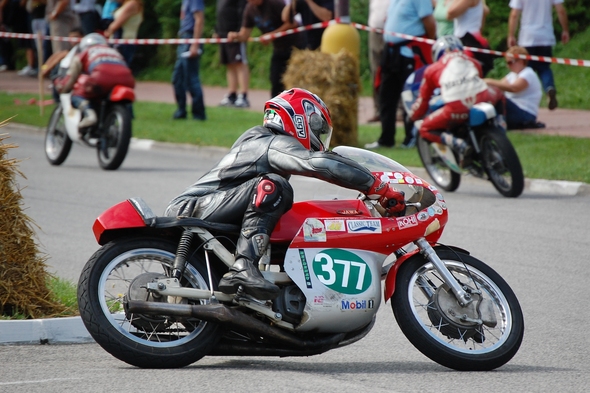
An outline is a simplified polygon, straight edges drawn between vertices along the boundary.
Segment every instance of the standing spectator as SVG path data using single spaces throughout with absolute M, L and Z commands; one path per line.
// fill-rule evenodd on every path
M 374 112 L 374 116 L 368 122 L 375 122 L 380 121 L 379 111 L 380 103 L 379 97 L 380 75 L 380 64 L 384 46 L 383 33 L 372 30 L 375 29 L 383 29 L 384 27 L 388 8 L 390 0 L 370 0 L 369 5 L 368 25 L 371 29 L 369 31 L 368 40 L 369 60 L 372 79 Z
M 509 47 L 517 44 L 515 35 L 520 15 L 520 28 L 518 40 L 518 45 L 526 48 L 530 55 L 552 57 L 552 48 L 556 42 L 553 26 L 552 13 L 552 5 L 555 9 L 562 29 L 561 42 L 566 45 L 570 40 L 567 14 L 562 0 L 511 0 L 509 5 L 512 10 L 509 17 L 507 42 Z M 535 61 L 531 61 L 530 66 L 539 76 L 548 99 L 548 108 L 553 111 L 558 105 L 553 75 L 549 63 Z
M 434 8 L 433 16 L 434 16 L 436 23 L 436 34 L 437 38 L 447 35 L 454 35 L 454 21 L 447 19 L 448 9 L 449 6 L 453 0 L 433 0 Z
M 86 35 L 97 31 L 100 26 L 99 14 L 97 12 L 95 4 L 96 4 L 95 0 L 75 0 L 71 2 L 74 11 L 78 16 L 80 20 L 80 24 L 84 35 Z
M 102 8 L 101 21 L 101 30 L 106 30 L 109 26 L 114 20 L 114 12 L 119 8 L 121 4 L 121 0 L 106 0 Z M 113 38 L 120 38 L 120 36 L 112 35 Z
M 296 23 L 283 20 L 282 16 L 282 12 L 285 6 L 284 0 L 249 0 L 244 11 L 242 26 L 238 32 L 233 31 L 228 33 L 228 40 L 231 42 L 246 42 L 249 38 L 255 26 L 263 33 L 276 33 L 297 27 Z M 282 81 L 282 77 L 287 67 L 287 63 L 290 58 L 293 47 L 302 49 L 302 41 L 299 34 L 291 34 L 272 40 L 273 50 L 270 66 L 271 97 L 278 95 L 285 89 Z M 261 36 L 261 42 L 266 45 L 271 37 Z
M 47 0 L 28 0 L 26 6 L 28 11 L 31 18 L 31 29 L 32 33 L 36 35 L 40 34 L 41 36 L 45 35 L 48 27 L 47 23 L 45 19 L 45 11 Z M 45 61 L 50 55 L 46 53 L 42 53 Z M 44 51 L 43 45 L 44 41 L 42 41 L 41 46 L 41 50 Z M 35 40 L 35 49 L 38 49 Z
M 483 49 L 490 49 L 489 43 L 481 33 L 485 17 L 489 11 L 489 7 L 485 4 L 485 0 L 454 0 L 448 8 L 447 19 L 454 21 L 454 35 L 460 39 L 464 46 Z M 486 75 L 493 67 L 493 59 L 492 55 L 478 52 L 469 52 L 468 50 L 464 51 L 469 54 L 482 64 L 483 74 Z
M 432 0 L 397 0 L 390 2 L 385 23 L 384 36 L 385 44 L 381 64 L 380 113 L 382 130 L 379 139 L 375 142 L 366 144 L 364 148 L 371 149 L 382 147 L 391 147 L 395 145 L 396 122 L 398 103 L 406 78 L 417 68 L 431 62 L 430 46 L 414 41 L 405 40 L 394 35 L 398 33 L 421 37 L 434 38 L 436 34 L 436 26 L 433 14 Z M 413 137 L 410 127 L 406 127 L 406 135 L 402 147 L 412 147 Z M 420 54 L 415 59 L 415 53 Z
M 233 106 L 242 108 L 246 108 L 250 106 L 247 96 L 249 81 L 249 70 L 246 51 L 246 44 L 242 42 L 238 43 L 223 43 L 219 45 L 220 60 L 226 67 L 226 76 L 229 92 L 222 100 L 219 105 L 222 106 Z M 241 27 L 243 12 L 246 4 L 246 0 L 217 0 L 216 11 L 216 19 L 215 35 L 219 38 L 227 38 L 227 34 L 231 31 L 239 31 Z
M 500 80 L 485 78 L 484 81 L 490 86 L 495 86 L 505 92 L 506 102 L 506 122 L 509 129 L 532 128 L 539 128 L 545 125 L 537 122 L 537 118 L 539 106 L 542 96 L 542 87 L 538 77 L 535 72 L 531 68 L 527 66 L 528 61 L 523 58 L 517 58 L 508 55 L 518 55 L 527 56 L 528 52 L 525 48 L 518 46 L 512 46 L 507 51 L 506 62 L 510 71 L 509 74 Z
M 202 88 L 199 75 L 200 61 L 200 57 L 203 49 L 202 45 L 196 42 L 191 44 L 179 44 L 177 50 L 177 59 L 174 68 L 172 78 L 176 102 L 178 108 L 173 115 L 173 119 L 186 119 L 187 115 L 186 107 L 187 101 L 187 90 L 190 94 L 192 99 L 192 117 L 196 120 L 206 120 L 206 115 Z M 182 0 L 180 16 L 180 22 L 179 37 L 187 39 L 193 38 L 197 40 L 201 38 L 204 26 L 204 13 L 205 7 L 204 0 Z
M 283 20 L 293 21 L 296 14 L 301 15 L 301 22 L 304 27 L 316 23 L 329 21 L 333 19 L 334 11 L 334 0 L 294 0 L 285 6 L 284 11 L 287 15 L 283 15 Z M 326 28 L 320 28 L 305 31 L 298 34 L 304 36 L 304 48 L 314 50 L 320 47 L 323 33 Z
M 72 29 L 80 26 L 79 16 L 72 10 L 70 0 L 47 0 L 46 11 L 46 18 L 49 23 L 50 35 L 56 37 L 67 37 Z M 52 40 L 52 52 L 57 53 L 63 50 L 69 50 L 73 46 L 70 42 L 62 41 Z
M 0 0 L 0 23 L 2 31 L 9 31 L 15 33 L 31 33 L 31 20 L 26 8 L 26 1 L 22 0 Z M 25 76 L 34 76 L 38 73 L 35 68 L 35 59 L 34 50 L 35 44 L 33 40 L 23 39 L 16 39 L 17 47 L 25 50 L 26 60 L 26 64 L 24 68 L 18 72 L 18 75 Z M 8 39 L 2 46 L 2 57 L 5 57 L 9 69 L 14 69 L 16 64 L 14 59 L 15 53 L 11 42 Z
M 108 38 L 112 36 L 120 29 L 122 30 L 119 38 L 128 39 L 137 39 L 139 28 L 143 20 L 144 5 L 142 0 L 123 0 L 122 5 L 113 13 L 114 19 L 113 21 L 104 32 L 104 36 Z M 114 46 L 122 55 L 125 61 L 130 68 L 136 48 L 136 44 L 118 44 Z

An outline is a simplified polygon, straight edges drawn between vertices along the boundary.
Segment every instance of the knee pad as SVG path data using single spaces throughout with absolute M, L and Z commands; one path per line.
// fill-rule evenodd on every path
M 283 201 L 283 189 L 280 184 L 265 176 L 262 177 L 257 185 L 252 202 L 254 210 L 261 212 L 267 212 L 277 210 L 281 205 Z

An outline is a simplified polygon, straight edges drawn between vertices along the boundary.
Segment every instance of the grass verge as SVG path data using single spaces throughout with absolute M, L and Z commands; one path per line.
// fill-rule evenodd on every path
M 213 146 L 230 147 L 240 134 L 248 128 L 261 123 L 262 113 L 248 110 L 238 110 L 234 108 L 214 107 L 207 107 L 207 121 L 180 120 L 176 121 L 170 120 L 176 106 L 170 104 L 143 102 L 136 102 L 134 106 L 135 119 L 133 123 L 133 134 L 135 138 L 150 139 L 166 142 Z M 576 181 L 590 183 L 590 159 L 587 152 L 590 151 L 590 139 L 509 132 L 509 137 L 516 149 L 522 164 L 526 177 L 554 180 Z M 2 92 L 0 96 L 0 120 L 16 115 L 12 122 L 44 127 L 47 123 L 53 107 L 45 107 L 44 115 L 40 116 L 38 106 L 25 104 L 34 95 L 28 94 L 10 94 Z M 392 148 L 394 149 L 377 149 L 379 153 L 392 158 L 408 167 L 421 167 L 422 165 L 415 149 Z M 377 125 L 360 125 L 358 135 L 358 147 L 377 139 L 381 128 Z M 397 146 L 401 145 L 404 131 L 398 130 L 397 135 Z

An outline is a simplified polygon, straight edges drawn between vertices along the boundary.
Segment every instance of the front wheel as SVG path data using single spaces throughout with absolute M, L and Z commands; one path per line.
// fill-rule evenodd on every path
M 439 248 L 436 252 L 447 268 L 464 289 L 471 294 L 474 301 L 466 306 L 461 306 L 432 264 L 420 255 L 416 255 L 405 261 L 399 269 L 396 280 L 396 290 L 392 300 L 393 311 L 401 330 L 408 339 L 419 351 L 432 360 L 444 366 L 461 371 L 479 371 L 492 370 L 505 364 L 516 354 L 522 342 L 524 331 L 524 318 L 519 302 L 509 285 L 492 269 L 481 261 L 465 253 L 451 249 L 443 250 Z
M 92 256 L 83 269 L 78 285 L 78 300 L 81 317 L 88 331 L 99 345 L 116 358 L 135 366 L 145 368 L 176 368 L 186 366 L 198 360 L 209 353 L 219 340 L 220 336 L 218 325 L 193 318 L 146 314 L 133 314 L 126 309 L 126 297 L 146 299 L 149 294 L 145 289 L 146 285 L 157 277 L 169 276 L 174 264 L 176 244 L 171 242 L 156 238 L 132 238 L 116 240 L 105 245 Z M 181 286 L 208 289 L 207 272 L 203 263 L 193 256 L 189 261 L 180 282 Z M 161 297 L 152 301 L 187 303 L 186 299 L 171 297 Z M 217 283 L 218 279 L 212 274 L 213 283 Z
M 511 142 L 503 132 L 496 130 L 487 130 L 480 140 L 482 163 L 491 182 L 500 194 L 506 197 L 518 197 L 522 192 L 524 188 L 524 177 L 522 167 L 517 154 Z
M 109 170 L 115 170 L 119 168 L 126 156 L 129 146 L 132 134 L 131 113 L 124 105 L 116 104 L 109 109 L 105 117 L 99 140 L 97 144 L 97 152 L 99 164 L 102 169 Z
M 417 142 L 418 152 L 421 160 L 428 174 L 436 185 L 443 190 L 451 192 L 456 190 L 460 186 L 461 175 L 458 173 L 450 169 L 429 142 L 418 136 Z
M 51 165 L 61 165 L 67 157 L 72 147 L 72 142 L 67 133 L 62 105 L 58 104 L 52 113 L 46 131 L 44 148 L 45 146 L 45 155 Z

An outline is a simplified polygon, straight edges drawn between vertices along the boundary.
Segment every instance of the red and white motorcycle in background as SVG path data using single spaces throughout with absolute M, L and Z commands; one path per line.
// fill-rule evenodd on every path
M 126 86 L 116 85 L 106 98 L 95 101 L 93 105 L 97 113 L 98 122 L 90 127 L 82 128 L 78 126 L 82 116 L 81 111 L 71 105 L 71 93 L 59 94 L 60 101 L 55 108 L 51 116 L 46 130 L 45 143 L 45 154 L 51 165 L 61 165 L 66 159 L 72 147 L 72 142 L 76 142 L 96 149 L 100 167 L 106 170 L 115 170 L 119 168 L 126 156 L 132 135 L 132 118 L 131 105 L 135 100 L 134 89 Z M 72 56 L 77 52 L 75 47 L 70 52 L 60 63 L 60 70 L 67 70 Z M 77 83 L 81 83 L 88 75 L 81 75 Z
M 389 301 L 402 332 L 419 351 L 437 363 L 456 370 L 490 370 L 502 366 L 516 354 L 523 339 L 524 327 L 523 314 L 517 298 L 505 280 L 491 268 L 462 249 L 438 243 L 448 217 L 447 205 L 438 190 L 396 162 L 370 151 L 340 146 L 333 151 L 357 161 L 404 192 L 407 199 L 407 209 L 400 217 L 386 217 L 381 206 L 363 196 L 350 200 L 319 200 L 298 202 L 281 218 L 272 235 L 270 248 L 259 264 L 263 275 L 282 289 L 274 301 L 259 301 L 242 292 L 229 295 L 216 290 L 219 279 L 234 262 L 234 252 L 239 226 L 207 222 L 196 218 L 157 217 L 142 199 L 129 199 L 110 208 L 98 217 L 93 226 L 95 236 L 101 247 L 85 265 L 78 284 L 78 298 L 81 317 L 96 342 L 118 359 L 138 367 L 155 368 L 184 367 L 206 356 L 310 356 L 351 344 L 366 336 L 373 326 L 381 301 Z M 181 272 L 179 279 L 174 278 L 173 271 Z

